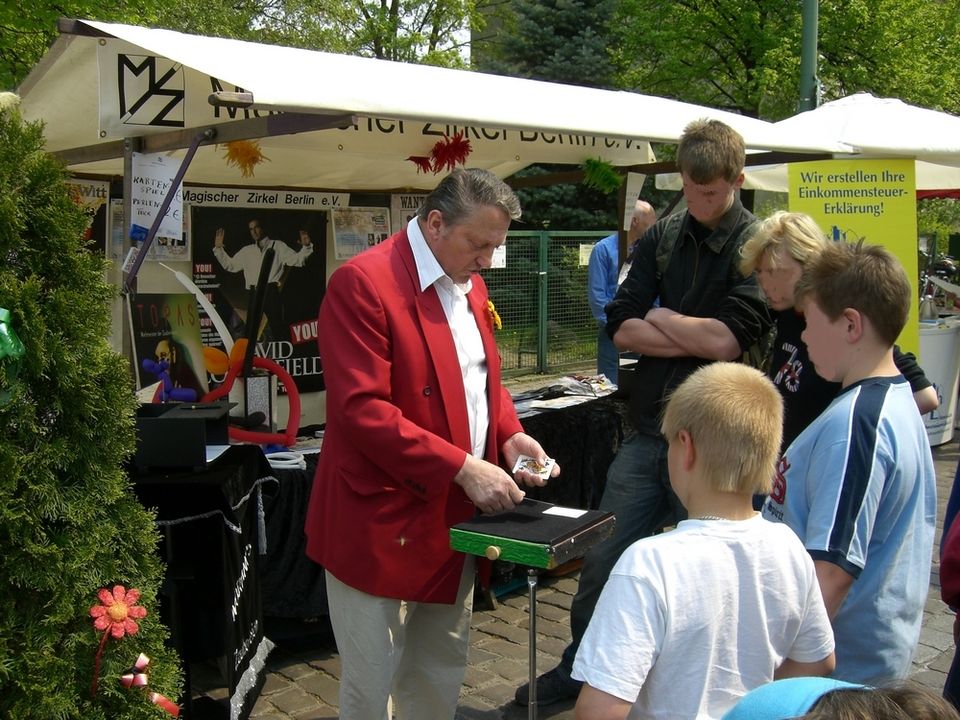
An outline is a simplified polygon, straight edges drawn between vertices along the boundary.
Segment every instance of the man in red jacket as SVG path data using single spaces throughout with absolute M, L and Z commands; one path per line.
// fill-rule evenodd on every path
M 494 313 L 478 271 L 490 266 L 493 251 L 504 242 L 511 220 L 520 216 L 520 205 L 512 190 L 488 171 L 458 169 L 442 180 L 404 230 L 350 260 L 331 275 L 319 314 L 319 343 L 327 390 L 326 429 L 306 521 L 307 555 L 325 567 L 330 615 L 341 659 L 340 716 L 343 720 L 388 718 L 391 697 L 400 718 L 453 718 L 466 665 L 474 572 L 473 559 L 449 548 L 449 527 L 483 512 L 511 509 L 525 496 L 515 480 L 538 486 L 546 481 L 527 471 L 508 474 L 521 454 L 545 460 L 543 448 L 522 431 L 509 394 L 500 384 L 500 363 L 493 332 Z

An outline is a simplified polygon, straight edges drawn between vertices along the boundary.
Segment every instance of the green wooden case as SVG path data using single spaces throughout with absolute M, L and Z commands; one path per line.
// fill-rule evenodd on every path
M 590 510 L 576 518 L 547 513 L 554 505 L 525 498 L 522 503 L 512 510 L 481 516 L 454 526 L 450 531 L 450 545 L 453 550 L 538 568 L 551 569 L 570 560 L 581 557 L 593 546 L 605 539 L 612 533 L 615 521 L 613 513 L 596 510 Z

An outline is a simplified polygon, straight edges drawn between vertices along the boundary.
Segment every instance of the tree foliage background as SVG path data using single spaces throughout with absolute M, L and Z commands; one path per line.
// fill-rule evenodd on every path
M 57 18 L 65 17 L 161 27 L 194 34 L 218 36 L 402 61 L 465 68 L 470 27 L 481 28 L 485 21 L 482 11 L 486 0 L 442 0 L 206 0 L 200 3 L 189 0 L 62 0 L 40 0 L 28 3 L 0 3 L 0 89 L 14 90 L 57 36 Z
M 623 88 L 702 104 L 775 122 L 797 112 L 803 3 L 778 0 L 678 0 L 666 4 L 652 0 L 621 0 L 611 27 L 613 53 Z M 823 88 L 823 102 L 861 91 L 955 113 L 960 112 L 960 75 L 955 71 L 960 5 L 956 0 L 820 0 L 819 5 L 818 43 L 819 51 L 818 72 Z
M 496 14 L 487 19 L 488 34 L 479 34 L 483 41 L 473 54 L 474 64 L 481 71 L 531 79 L 611 89 L 618 84 L 617 69 L 609 49 L 608 26 L 619 0 L 513 0 L 496 8 Z M 579 183 L 563 184 L 518 190 L 524 221 L 537 228 L 543 227 L 564 230 L 617 228 L 617 193 L 603 193 Z M 542 175 L 560 168 L 540 164 L 520 172 L 519 176 Z
M 122 688 L 118 681 L 142 651 L 151 658 L 149 681 L 151 688 L 175 700 L 180 694 L 179 660 L 165 644 L 168 632 L 160 620 L 156 597 L 162 575 L 153 516 L 135 499 L 122 463 L 133 451 L 133 386 L 126 361 L 109 348 L 109 303 L 116 290 L 104 281 L 104 258 L 85 247 L 86 213 L 69 197 L 63 168 L 44 152 L 40 126 L 23 124 L 15 111 L 0 109 L 0 306 L 12 312 L 12 327 L 27 351 L 16 364 L 9 356 L 0 361 L 0 615 L 0 717 L 20 720 L 91 719 L 155 720 L 159 711 L 141 691 Z M 143 592 L 139 604 L 149 611 L 136 635 L 105 641 L 98 695 L 91 697 L 94 660 L 103 633 L 95 631 L 88 609 L 99 603 L 96 592 L 118 583 Z

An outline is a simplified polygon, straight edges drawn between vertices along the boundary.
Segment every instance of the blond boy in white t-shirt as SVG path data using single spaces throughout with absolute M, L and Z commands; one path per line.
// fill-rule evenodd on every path
M 629 718 L 719 718 L 746 692 L 778 677 L 830 674 L 834 666 L 833 638 L 811 558 L 792 531 L 764 519 L 752 509 L 752 495 L 769 492 L 782 434 L 782 399 L 772 383 L 761 372 L 739 363 L 714 363 L 697 370 L 675 390 L 666 407 L 661 429 L 669 444 L 667 460 L 671 485 L 690 517 L 670 532 L 637 541 L 624 552 L 608 579 L 574 662 L 573 677 L 584 682 L 574 713 L 578 720 Z

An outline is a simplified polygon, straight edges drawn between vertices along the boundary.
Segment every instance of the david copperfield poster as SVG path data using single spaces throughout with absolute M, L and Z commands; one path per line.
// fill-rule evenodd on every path
M 300 393 L 323 390 L 324 386 L 316 335 L 318 313 L 326 282 L 327 205 L 347 200 L 336 194 L 269 190 L 249 191 L 237 188 L 184 189 L 185 200 L 189 205 L 189 220 L 193 259 L 193 281 L 207 296 L 229 329 L 234 340 L 250 336 L 256 337 L 256 355 L 276 361 L 291 375 Z M 275 251 L 270 268 L 263 269 L 266 285 L 262 290 L 262 313 L 258 326 L 251 328 L 248 319 L 261 275 L 263 258 L 267 247 Z M 210 321 L 205 316 L 202 320 L 204 345 L 223 347 Z

